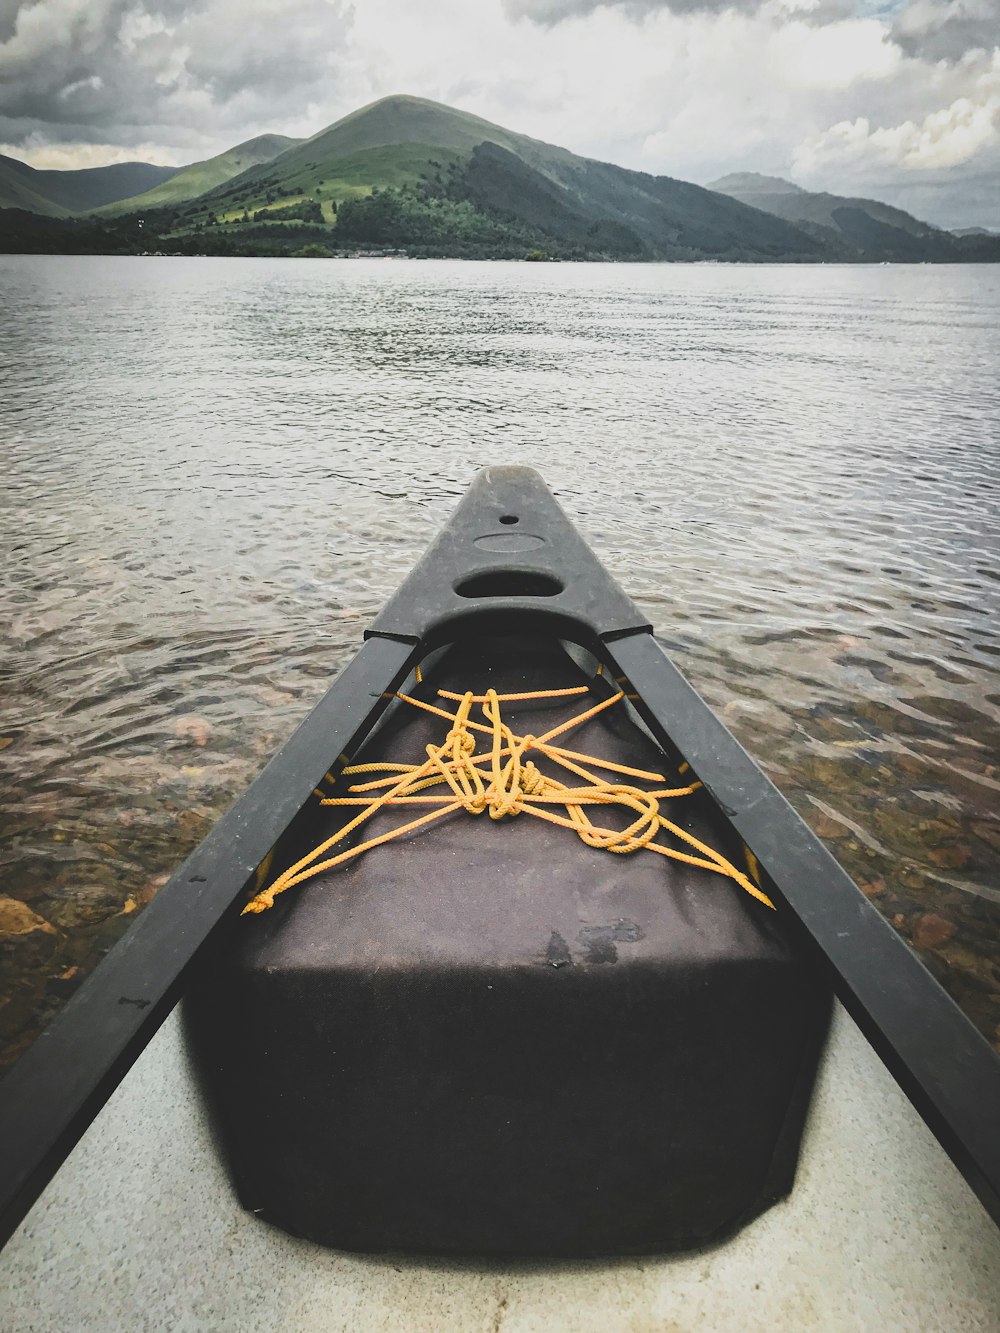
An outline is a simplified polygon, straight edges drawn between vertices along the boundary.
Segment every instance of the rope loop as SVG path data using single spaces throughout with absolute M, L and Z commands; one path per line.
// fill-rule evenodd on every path
M 580 822 L 579 835 L 588 845 L 621 854 L 634 852 L 648 846 L 660 830 L 659 801 L 650 793 L 641 792 L 638 788 L 620 785 L 608 786 L 603 789 L 598 799 L 603 803 L 620 805 L 638 813 L 639 817 L 626 828 L 620 831 L 595 828 L 580 807 L 576 807 L 579 813 Z

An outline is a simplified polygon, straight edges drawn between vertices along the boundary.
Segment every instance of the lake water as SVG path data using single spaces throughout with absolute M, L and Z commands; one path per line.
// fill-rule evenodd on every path
M 1000 267 L 796 267 L 20 257 L 0 256 L 0 447 L 2 451 L 0 610 L 5 642 L 0 707 L 3 892 L 44 919 L 6 949 L 8 1003 L 0 1012 L 4 1060 L 15 1058 L 309 708 L 481 465 L 508 461 L 536 466 L 604 560 L 648 614 L 675 659 L 991 1041 L 1000 1037 Z

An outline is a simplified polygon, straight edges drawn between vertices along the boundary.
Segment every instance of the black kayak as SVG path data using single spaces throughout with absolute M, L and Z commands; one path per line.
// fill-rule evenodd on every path
M 439 538 L 367 631 L 364 644 L 306 720 L 9 1075 L 0 1097 L 2 1238 L 7 1238 L 179 997 L 239 1193 L 246 1207 L 297 1235 L 348 1250 L 478 1255 L 579 1256 L 676 1251 L 723 1237 L 789 1192 L 832 992 L 841 999 L 994 1217 L 1000 1220 L 1000 1066 L 994 1053 L 664 655 L 644 618 L 596 559 L 533 471 L 492 467 L 479 475 Z

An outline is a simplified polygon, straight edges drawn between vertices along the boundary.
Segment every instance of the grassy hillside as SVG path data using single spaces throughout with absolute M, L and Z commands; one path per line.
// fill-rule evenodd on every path
M 153 187 L 175 175 L 179 169 L 138 162 L 75 170 L 39 170 L 12 158 L 0 156 L 0 208 L 22 208 L 42 215 L 59 217 L 91 209 Z
M 198 202 L 226 221 L 234 222 L 260 209 L 312 200 L 318 202 L 326 220 L 332 223 L 339 203 L 368 195 L 374 189 L 392 189 L 420 184 L 432 180 L 444 169 L 461 159 L 454 151 L 438 147 L 407 143 L 398 145 L 376 146 L 334 158 L 309 158 L 299 154 L 283 154 L 272 162 L 247 170 L 203 196 Z
M 568 151 L 509 131 L 468 113 L 412 96 L 387 97 L 352 113 L 265 164 L 250 168 L 215 190 L 205 202 L 231 220 L 284 199 L 289 202 L 318 198 L 326 216 L 332 221 L 331 203 L 366 196 L 371 190 L 421 184 L 443 186 L 444 170 L 468 159 L 477 144 L 494 143 L 550 176 L 580 160 Z
M 382 99 L 346 116 L 320 132 L 283 157 L 283 163 L 293 168 L 307 161 L 335 161 L 370 149 L 414 145 L 433 146 L 456 155 L 468 155 L 479 143 L 490 142 L 506 149 L 541 171 L 550 171 L 579 159 L 567 150 L 512 132 L 476 116 L 426 99 L 400 95 Z
M 170 178 L 141 193 L 134 193 L 129 197 L 122 197 L 112 205 L 101 210 L 105 213 L 121 213 L 168 206 L 196 198 L 254 165 L 266 162 L 300 142 L 296 139 L 274 134 L 266 134 L 245 142 L 212 158 L 194 163 L 172 173 Z

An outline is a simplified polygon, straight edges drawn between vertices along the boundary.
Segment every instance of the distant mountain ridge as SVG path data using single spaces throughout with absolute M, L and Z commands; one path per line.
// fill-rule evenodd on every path
M 782 178 L 751 172 L 737 172 L 725 176 L 711 183 L 707 188 L 736 197 L 742 194 L 801 194 L 806 193 L 802 188 Z
M 195 198 L 252 165 L 264 162 L 302 141 L 277 134 L 266 134 L 242 143 L 212 158 L 182 167 L 168 167 L 140 161 L 74 170 L 36 169 L 16 159 L 0 155 L 0 209 L 20 209 L 51 217 L 64 218 L 93 211 L 120 212 L 163 206 Z
M 956 237 L 875 201 L 812 193 L 779 178 L 737 172 L 709 188 L 589 159 L 428 99 L 400 95 L 381 99 L 348 115 L 304 141 L 266 134 L 170 174 L 139 193 L 97 205 L 90 219 L 61 219 L 50 200 L 51 225 L 32 228 L 31 180 L 26 181 L 12 211 L 0 217 L 0 248 L 26 248 L 45 252 L 61 247 L 85 251 L 237 254 L 350 253 L 370 249 L 428 256 L 589 259 L 836 262 L 863 259 L 1000 259 L 1000 241 L 989 236 Z
M 820 239 L 826 238 L 847 248 L 852 258 L 896 260 L 947 259 L 957 257 L 952 238 L 956 235 L 921 221 L 902 210 L 869 198 L 841 196 L 825 192 L 811 192 L 780 178 L 747 172 L 730 175 L 713 182 L 708 188 L 804 228 Z
M 195 162 L 173 172 L 169 178 L 138 194 L 106 202 L 103 212 L 124 212 L 165 206 L 190 200 L 198 197 L 251 167 L 268 161 L 299 144 L 301 140 L 275 134 L 265 134 L 244 142 L 211 158 Z
M 96 208 L 158 186 L 179 172 L 181 168 L 160 166 L 143 162 L 132 162 L 76 170 L 36 169 L 14 158 L 0 156 L 0 208 L 22 208 L 45 216 L 64 217 Z

